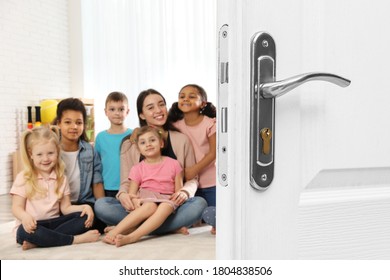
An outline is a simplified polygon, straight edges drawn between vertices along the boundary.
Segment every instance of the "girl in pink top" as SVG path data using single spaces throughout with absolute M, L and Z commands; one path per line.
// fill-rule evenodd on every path
M 71 205 L 69 184 L 64 173 L 65 166 L 60 157 L 60 147 L 58 135 L 58 131 L 43 127 L 39 127 L 25 132 L 22 137 L 21 148 L 24 170 L 17 175 L 10 192 L 12 196 L 12 213 L 17 218 L 16 225 L 16 242 L 21 244 L 23 250 L 31 249 L 37 247 L 50 247 L 97 241 L 100 233 L 96 230 L 88 230 L 92 225 L 94 216 L 92 208 L 88 205 Z
M 185 85 L 180 91 L 178 101 L 173 104 L 170 110 L 169 115 L 170 120 L 175 123 L 173 125 L 190 138 L 194 149 L 197 164 L 185 169 L 185 176 L 187 180 L 191 179 L 197 175 L 199 176 L 199 187 L 195 195 L 205 198 L 209 207 L 216 207 L 216 168 L 215 164 L 216 154 L 216 109 L 214 105 L 207 101 L 207 94 L 203 88 L 194 84 Z M 215 224 L 214 222 L 212 232 L 215 233 Z M 215 219 L 215 214 L 213 218 Z
M 162 135 L 162 131 L 152 127 L 144 126 L 138 130 L 136 140 L 138 149 L 144 158 L 141 162 L 135 165 L 131 168 L 129 176 L 130 184 L 129 194 L 136 210 L 130 212 L 117 226 L 105 228 L 107 233 L 103 240 L 107 243 L 119 246 L 136 242 L 144 236 L 150 233 L 159 227 L 178 206 L 171 198 L 174 193 L 179 191 L 183 186 L 183 181 L 182 168 L 177 160 L 161 155 L 161 150 L 164 146 Z

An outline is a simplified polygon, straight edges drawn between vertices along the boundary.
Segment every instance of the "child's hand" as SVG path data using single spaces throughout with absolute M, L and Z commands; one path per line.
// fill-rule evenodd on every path
M 84 205 L 84 207 L 82 211 L 80 216 L 83 217 L 85 215 L 87 215 L 87 220 L 85 222 L 85 227 L 88 228 L 92 227 L 94 218 L 94 213 L 92 207 L 88 205 Z
M 22 222 L 22 223 L 24 230 L 28 233 L 34 233 L 35 229 L 36 231 L 37 223 L 36 221 L 31 215 L 27 214 L 23 217 Z

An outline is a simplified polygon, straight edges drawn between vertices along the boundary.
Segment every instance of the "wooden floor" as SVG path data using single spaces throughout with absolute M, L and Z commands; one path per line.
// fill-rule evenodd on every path
M 12 221 L 14 221 L 14 216 L 12 215 L 11 208 L 11 196 L 7 194 L 3 195 L 0 195 L 0 206 L 1 204 L 0 211 L 0 224 L 6 223 Z

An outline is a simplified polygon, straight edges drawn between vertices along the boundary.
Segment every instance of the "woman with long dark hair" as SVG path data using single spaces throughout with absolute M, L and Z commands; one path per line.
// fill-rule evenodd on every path
M 190 141 L 187 136 L 177 131 L 168 119 L 168 112 L 165 99 L 162 94 L 153 89 L 148 89 L 140 93 L 137 99 L 137 109 L 140 125 L 141 126 L 147 125 L 163 129 L 163 134 L 165 146 L 162 151 L 162 154 L 178 160 L 184 169 L 195 164 L 195 155 Z M 108 225 L 117 225 L 123 218 L 127 216 L 128 212 L 134 210 L 134 206 L 131 201 L 129 194 L 129 188 L 130 182 L 128 179 L 130 168 L 142 159 L 137 147 L 130 137 L 123 141 L 121 152 L 121 186 L 116 198 L 105 197 L 97 200 L 95 206 L 95 212 L 98 218 Z M 197 178 L 185 182 L 182 189 L 171 196 L 171 200 L 180 205 L 175 212 L 171 214 L 165 222 L 156 230 L 151 234 L 163 234 L 172 232 L 181 229 L 182 233 L 187 233 L 186 228 L 200 220 L 203 212 L 207 205 L 206 201 L 200 197 L 194 197 L 198 185 Z

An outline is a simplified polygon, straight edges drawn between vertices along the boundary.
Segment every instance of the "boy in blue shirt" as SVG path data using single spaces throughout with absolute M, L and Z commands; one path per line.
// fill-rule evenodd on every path
M 124 121 L 129 113 L 128 100 L 125 94 L 118 92 L 112 92 L 106 97 L 105 108 L 105 113 L 111 124 L 109 129 L 101 132 L 97 136 L 95 142 L 95 148 L 100 156 L 102 164 L 102 173 L 104 184 L 104 188 L 105 196 L 110 197 L 115 197 L 119 189 L 120 183 L 120 148 L 123 138 L 131 134 L 133 131 L 125 126 Z

